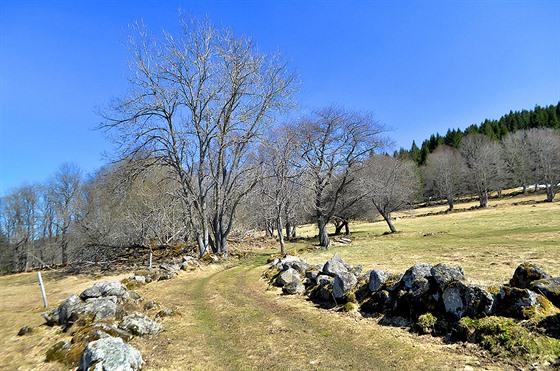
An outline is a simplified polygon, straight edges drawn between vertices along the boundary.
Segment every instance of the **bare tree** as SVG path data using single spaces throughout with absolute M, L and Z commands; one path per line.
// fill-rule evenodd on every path
M 49 219 L 51 210 L 55 212 L 55 216 L 53 220 L 56 227 L 56 234 L 61 253 L 61 263 L 64 265 L 68 263 L 68 249 L 70 234 L 70 230 L 75 222 L 79 213 L 78 206 L 78 200 L 82 179 L 82 174 L 80 169 L 75 164 L 67 163 L 63 163 L 59 168 L 50 181 L 49 187 L 46 212 Z M 53 210 L 49 206 L 52 202 Z
M 184 209 L 188 211 L 197 240 L 200 255 L 204 255 L 210 246 L 214 252 L 227 253 L 227 237 L 232 229 L 235 212 L 241 201 L 256 184 L 254 152 L 264 128 L 274 120 L 275 114 L 290 106 L 296 77 L 278 55 L 265 56 L 258 53 L 250 39 L 235 37 L 230 30 L 217 30 L 208 20 L 192 19 L 181 20 L 182 32 L 176 37 L 166 33 L 161 40 L 152 39 L 143 26 L 137 27 L 138 37 L 130 37 L 131 66 L 132 74 L 130 81 L 131 89 L 128 95 L 114 102 L 110 110 L 104 114 L 106 122 L 101 126 L 115 134 L 122 158 L 146 158 L 165 164 L 170 171 L 169 177 L 178 181 Z
M 475 133 L 468 135 L 462 139 L 460 146 L 460 150 L 464 157 L 467 165 L 467 177 L 464 179 L 469 182 L 477 193 L 479 197 L 480 207 L 487 207 L 489 192 L 493 190 L 498 190 L 502 182 L 504 166 L 502 162 L 501 148 L 497 142 L 495 142 L 483 134 Z
M 281 253 L 285 253 L 285 246 L 283 229 L 286 227 L 286 237 L 289 238 L 291 234 L 291 225 L 295 218 L 294 213 L 298 200 L 301 195 L 301 175 L 297 168 L 294 164 L 298 161 L 297 147 L 296 142 L 298 135 L 287 127 L 281 127 L 270 134 L 262 149 L 263 163 L 263 173 L 261 189 L 261 195 L 264 197 L 265 207 L 271 209 L 271 213 L 277 231 L 281 249 Z
M 298 134 L 298 150 L 301 156 L 301 169 L 304 173 L 308 187 L 312 196 L 310 208 L 319 229 L 319 245 L 323 247 L 329 247 L 330 243 L 326 228 L 331 219 L 339 209 L 341 196 L 355 179 L 359 166 L 373 150 L 382 147 L 385 141 L 380 136 L 384 129 L 374 120 L 371 114 L 363 114 L 345 110 L 341 108 L 331 106 L 316 111 L 311 115 L 296 122 L 293 130 Z
M 520 130 L 520 131 L 509 133 L 502 140 L 502 153 L 506 172 L 513 186 L 523 186 L 523 192 L 526 193 L 527 187 L 532 176 L 531 171 L 531 161 L 527 139 L 527 130 Z
M 425 169 L 424 176 L 425 174 L 426 187 L 434 192 L 441 198 L 447 199 L 450 211 L 454 210 L 454 199 L 459 194 L 464 177 L 464 173 L 466 165 L 464 159 L 459 151 L 451 147 L 444 145 L 440 145 L 429 155 Z
M 418 170 L 414 161 L 401 159 L 385 155 L 374 155 L 369 158 L 364 165 L 361 172 L 362 176 L 361 181 L 375 207 L 387 224 L 392 234 L 398 231 L 392 223 L 391 213 L 409 207 L 418 193 L 420 187 Z
M 526 136 L 528 147 L 528 156 L 531 160 L 532 177 L 535 183 L 544 184 L 546 188 L 547 202 L 552 202 L 556 192 L 556 188 L 560 181 L 560 135 L 557 130 L 548 128 L 535 128 L 527 131 Z

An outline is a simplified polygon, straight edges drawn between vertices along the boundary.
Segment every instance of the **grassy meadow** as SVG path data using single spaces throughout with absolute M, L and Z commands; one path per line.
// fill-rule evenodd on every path
M 321 370 L 326 369 L 475 369 L 496 370 L 520 367 L 491 357 L 472 344 L 445 344 L 442 339 L 412 334 L 403 329 L 381 326 L 373 319 L 361 317 L 355 313 L 344 314 L 316 309 L 314 304 L 299 297 L 282 296 L 261 278 L 266 257 L 279 251 L 277 243 L 272 240 L 253 248 L 254 255 L 237 262 L 208 266 L 193 272 L 183 272 L 174 280 L 156 282 L 139 288 L 138 292 L 147 300 L 154 300 L 176 311 L 180 315 L 163 319 L 164 332 L 154 338 L 133 340 L 133 345 L 139 348 L 146 362 L 145 370 L 174 370 L 195 369 L 204 370 L 275 369 Z M 542 194 L 492 200 L 489 208 L 468 210 L 473 204 L 459 204 L 454 213 L 430 215 L 444 210 L 445 206 L 417 209 L 397 214 L 395 225 L 399 233 L 390 235 L 384 234 L 388 229 L 384 222 L 366 223 L 351 223 L 351 243 L 341 244 L 334 241 L 330 250 L 314 248 L 316 230 L 311 226 L 301 227 L 298 232 L 302 239 L 287 244 L 288 252 L 301 254 L 311 264 L 323 263 L 337 252 L 350 264 L 363 266 L 364 270 L 378 268 L 401 273 L 417 262 L 462 265 L 468 281 L 491 289 L 509 281 L 518 264 L 528 261 L 538 264 L 554 276 L 560 276 L 560 203 L 541 203 Z M 63 370 L 62 364 L 43 362 L 46 349 L 57 341 L 69 337 L 59 329 L 42 326 L 42 302 L 35 272 L 0 277 L 0 370 Z M 96 281 L 120 279 L 127 275 L 109 277 L 63 276 L 55 272 L 44 272 L 50 308 L 54 308 L 71 293 L 79 293 Z M 23 325 L 33 326 L 34 333 L 19 337 L 17 333 Z
M 330 250 L 317 250 L 309 253 L 306 257 L 309 262 L 316 264 L 326 262 L 335 252 L 340 254 L 348 263 L 363 266 L 364 270 L 378 268 L 401 273 L 419 261 L 434 264 L 441 262 L 464 267 L 466 277 L 471 283 L 487 287 L 506 283 L 511 277 L 515 269 L 520 263 L 528 261 L 539 265 L 554 276 L 560 276 L 560 203 L 534 203 L 539 197 L 532 195 L 491 201 L 489 208 L 466 210 L 477 203 L 458 204 L 455 212 L 447 214 L 434 214 L 445 210 L 445 206 L 417 209 L 396 214 L 397 219 L 394 223 L 399 233 L 395 234 L 383 234 L 389 230 L 384 221 L 372 223 L 351 223 L 351 243 L 345 245 L 334 241 Z M 299 231 L 302 236 L 314 236 L 317 232 L 313 225 Z M 290 246 L 293 251 L 307 242 L 301 242 Z

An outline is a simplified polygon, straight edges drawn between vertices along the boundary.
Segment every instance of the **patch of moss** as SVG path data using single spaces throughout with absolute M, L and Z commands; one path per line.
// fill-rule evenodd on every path
M 78 367 L 81 355 L 87 344 L 82 342 L 74 344 L 69 343 L 65 341 L 61 341 L 56 343 L 47 350 L 46 355 L 46 360 L 49 362 L 60 362 L 70 367 Z
M 353 312 L 358 310 L 359 306 L 356 302 L 348 302 L 344 304 L 340 309 L 341 312 Z
M 434 331 L 434 327 L 438 319 L 431 313 L 428 312 L 419 316 L 415 327 L 420 333 L 426 334 L 430 334 Z
M 478 343 L 493 354 L 500 357 L 511 359 L 520 359 L 524 362 L 530 361 L 557 362 L 560 360 L 560 340 L 551 338 L 547 336 L 531 331 L 525 327 L 523 322 L 517 322 L 511 318 L 491 316 L 479 319 L 473 319 L 466 317 L 460 321 L 474 332 L 474 341 Z

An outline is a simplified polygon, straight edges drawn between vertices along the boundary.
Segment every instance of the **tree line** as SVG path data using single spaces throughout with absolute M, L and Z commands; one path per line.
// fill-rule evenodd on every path
M 277 236 L 283 253 L 286 240 L 297 237 L 297 225 L 314 222 L 319 230 L 318 245 L 329 248 L 330 242 L 327 226 L 333 224 L 337 233 L 350 233 L 349 220 L 382 217 L 391 232 L 396 232 L 391 213 L 428 198 L 447 200 L 452 210 L 456 197 L 474 193 L 479 196 L 481 208 L 487 206 L 489 192 L 514 186 L 545 185 L 548 200 L 552 201 L 560 176 L 560 134 L 553 128 L 527 129 L 505 134 L 500 142 L 478 132 L 464 135 L 456 147 L 439 144 L 421 166 L 406 153 L 387 154 L 388 144 L 385 127 L 376 121 L 371 113 L 353 111 L 333 104 L 296 117 L 284 119 L 295 107 L 294 96 L 299 84 L 298 77 L 278 54 L 267 55 L 259 53 L 249 38 L 236 36 L 231 30 L 215 28 L 208 19 L 181 18 L 182 33 L 153 37 L 141 23 L 128 41 L 131 60 L 128 92 L 100 112 L 104 122 L 100 125 L 116 144 L 115 160 L 88 177 L 75 165 L 63 164 L 46 183 L 19 187 L 0 200 L 0 268 L 2 272 L 23 271 L 30 268 L 86 261 L 107 261 L 129 247 L 178 246 L 193 250 L 199 257 L 211 252 L 227 256 L 231 239 L 256 229 Z
M 450 147 L 459 148 L 462 138 L 467 135 L 477 133 L 483 134 L 496 141 L 502 140 L 507 135 L 522 130 L 527 130 L 535 128 L 550 128 L 560 130 L 560 101 L 555 105 L 551 105 L 544 107 L 537 106 L 532 110 L 511 111 L 497 120 L 491 120 L 487 119 L 479 125 L 473 124 L 469 126 L 464 130 L 458 129 L 448 129 L 447 133 L 443 136 L 438 133 L 430 135 L 430 138 L 423 141 L 420 147 L 413 141 L 411 148 L 407 150 L 403 148 L 395 152 L 395 156 L 405 156 L 412 159 L 420 166 L 426 164 L 429 154 L 433 152 L 437 147 L 444 144 Z

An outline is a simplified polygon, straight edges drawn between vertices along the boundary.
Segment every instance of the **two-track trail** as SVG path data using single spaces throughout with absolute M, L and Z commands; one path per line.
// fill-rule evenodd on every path
M 471 369 L 481 367 L 474 357 L 461 354 L 454 348 L 436 339 L 413 335 L 401 329 L 380 326 L 372 319 L 362 318 L 358 315 L 346 315 L 316 308 L 313 304 L 301 297 L 283 296 L 275 289 L 270 290 L 261 275 L 265 268 L 258 262 L 252 261 L 228 268 L 206 268 L 201 271 L 182 274 L 176 279 L 150 284 L 141 289 L 142 296 L 176 310 L 180 315 L 164 319 L 164 332 L 150 341 L 139 341 L 137 345 L 147 361 L 146 369 L 184 370 L 188 369 L 211 370 L 306 370 L 329 369 L 362 370 L 410 369 Z

